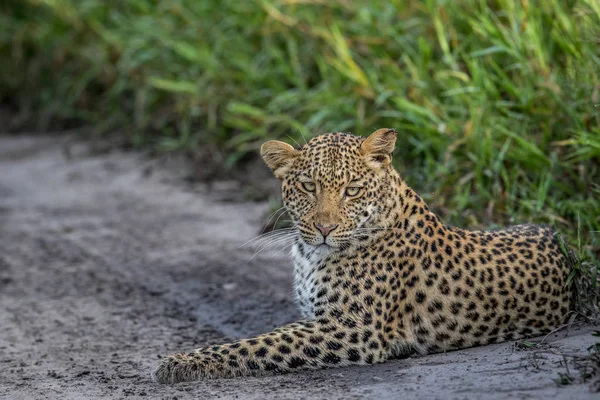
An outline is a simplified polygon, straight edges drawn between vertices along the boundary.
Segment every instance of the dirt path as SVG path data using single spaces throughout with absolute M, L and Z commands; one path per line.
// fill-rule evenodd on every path
M 148 374 L 162 355 L 263 332 L 299 317 L 291 298 L 291 266 L 285 255 L 266 254 L 250 259 L 254 251 L 238 247 L 255 234 L 266 204 L 224 202 L 228 184 L 210 191 L 201 185 L 191 189 L 182 183 L 175 169 L 159 169 L 147 175 L 142 156 L 129 153 L 90 154 L 83 145 L 74 146 L 68 159 L 56 138 L 0 137 L 0 399 L 44 399 L 148 398 L 165 399 L 218 398 L 262 399 L 267 398 L 389 398 L 458 399 L 595 398 L 583 384 L 559 387 L 553 382 L 564 369 L 561 356 L 541 354 L 534 364 L 532 352 L 513 351 L 512 342 L 440 355 L 410 358 L 370 367 L 339 369 L 271 377 L 208 381 L 162 387 L 152 382 Z M 582 354 L 592 341 L 589 328 L 549 337 L 557 347 L 569 353 Z

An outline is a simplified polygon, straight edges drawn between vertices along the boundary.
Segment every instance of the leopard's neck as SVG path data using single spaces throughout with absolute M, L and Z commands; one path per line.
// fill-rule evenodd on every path
M 316 247 L 307 245 L 299 240 L 292 248 L 291 254 L 294 265 L 294 296 L 303 316 L 306 317 L 313 317 L 315 309 L 315 299 L 318 293 L 318 287 L 320 283 L 318 275 L 319 269 L 330 261 L 330 259 L 338 257 L 335 253 L 325 246 Z

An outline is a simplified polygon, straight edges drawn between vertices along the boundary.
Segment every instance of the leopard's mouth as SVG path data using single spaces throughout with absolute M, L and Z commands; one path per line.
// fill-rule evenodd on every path
M 350 240 L 336 239 L 335 242 L 331 241 L 325 240 L 320 243 L 306 243 L 310 246 L 319 251 L 336 252 L 343 251 L 352 247 L 354 243 Z
M 327 238 L 317 238 L 315 237 L 308 240 L 306 238 L 302 238 L 302 241 L 308 246 L 316 250 L 323 251 L 334 251 L 339 248 L 339 244 L 335 243 Z
M 304 232 L 300 229 L 299 239 L 306 245 L 311 247 L 311 248 L 325 251 L 326 250 L 331 252 L 344 250 L 349 248 L 356 244 L 356 240 L 352 232 L 345 231 L 341 232 L 337 235 L 329 235 L 324 237 L 316 232 Z
M 319 242 L 311 244 L 310 245 L 316 248 L 323 249 L 334 249 L 338 247 L 337 245 L 330 242 L 325 239 L 326 240 L 322 240 L 319 244 Z

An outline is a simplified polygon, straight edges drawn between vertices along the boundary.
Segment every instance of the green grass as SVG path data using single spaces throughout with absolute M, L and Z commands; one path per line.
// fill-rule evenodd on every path
M 219 0 L 127 1 L 87 0 L 11 0 L 0 5 L 0 98 L 17 108 L 20 122 L 44 128 L 76 123 L 94 127 L 94 132 L 120 132 L 132 143 L 167 150 L 184 149 L 194 151 L 208 145 L 220 149 L 229 167 L 256 153 L 261 142 L 269 138 L 301 141 L 306 137 L 330 131 L 350 131 L 364 135 L 383 126 L 400 130 L 395 162 L 409 183 L 449 222 L 469 227 L 502 225 L 532 221 L 556 226 L 579 251 L 592 264 L 600 254 L 600 5 L 597 0 L 445 0 L 375 2 L 363 0 Z

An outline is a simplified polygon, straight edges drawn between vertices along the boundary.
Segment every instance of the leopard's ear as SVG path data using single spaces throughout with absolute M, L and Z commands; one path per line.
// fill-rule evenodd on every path
M 380 168 L 385 167 L 391 164 L 391 156 L 394 149 L 397 135 L 398 132 L 395 129 L 383 128 L 372 133 L 368 138 L 364 140 L 361 146 L 361 152 L 365 158 L 366 163 L 373 168 Z
M 272 140 L 264 143 L 261 147 L 261 156 L 265 162 L 273 172 L 276 178 L 283 179 L 288 172 L 293 163 L 293 162 L 300 153 L 288 144 L 280 141 Z

